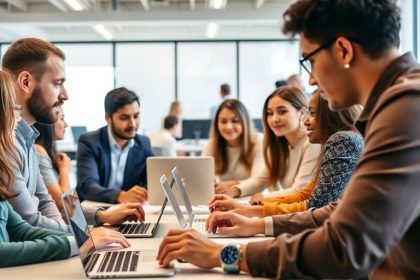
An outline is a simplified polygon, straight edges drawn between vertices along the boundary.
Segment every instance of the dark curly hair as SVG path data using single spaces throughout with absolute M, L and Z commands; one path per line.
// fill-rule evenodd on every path
M 323 44 L 339 36 L 343 36 L 348 38 L 352 38 L 359 44 L 366 55 L 373 59 L 377 59 L 384 55 L 391 47 L 399 47 L 400 42 L 399 33 L 401 26 L 401 21 L 400 10 L 395 0 L 299 0 L 291 5 L 283 15 L 284 23 L 282 30 L 284 34 L 290 34 L 293 36 L 299 33 L 303 33 L 306 38 L 313 43 Z

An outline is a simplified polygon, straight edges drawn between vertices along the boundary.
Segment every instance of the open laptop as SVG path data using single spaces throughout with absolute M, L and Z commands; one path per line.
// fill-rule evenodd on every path
M 141 223 L 138 222 L 134 223 L 125 223 L 118 226 L 115 230 L 123 234 L 125 237 L 130 238 L 144 238 L 153 237 L 154 235 L 157 231 L 159 224 L 160 221 L 165 209 L 167 203 L 167 199 L 166 196 L 163 203 L 157 220 L 156 223 L 151 223 L 147 222 Z
M 214 192 L 214 161 L 212 157 L 148 157 L 147 162 L 148 199 L 150 205 L 160 205 L 166 195 L 164 194 L 159 180 L 162 174 L 169 174 L 175 165 L 181 170 L 187 171 L 182 174 L 185 182 L 185 188 L 192 204 L 193 205 L 207 205 Z M 176 197 L 180 204 L 183 204 L 177 192 Z
M 87 127 L 85 126 L 71 126 L 71 130 L 73 137 L 74 143 L 77 144 L 78 144 L 78 141 L 81 135 L 87 132 Z
M 206 221 L 208 216 L 206 215 L 199 216 L 195 216 L 193 212 L 190 203 L 190 210 L 186 210 L 189 214 L 189 218 L 186 220 L 168 182 L 166 175 L 162 175 L 160 180 L 162 188 L 168 200 L 172 206 L 173 210 L 181 228 L 188 229 L 194 229 L 201 233 L 207 237 L 212 238 L 229 237 L 233 237 L 230 235 L 214 234 L 206 231 L 205 227 Z M 189 200 L 185 190 L 184 191 L 180 191 L 181 195 L 186 197 L 189 204 L 189 201 Z M 178 186 L 178 190 L 180 190 L 178 185 L 174 179 L 176 185 Z M 183 184 L 181 188 L 183 188 Z M 187 209 L 187 203 L 186 207 Z
M 155 259 L 157 254 L 156 250 L 125 249 L 116 251 L 97 251 L 90 235 L 89 229 L 81 207 L 76 191 L 72 190 L 62 195 L 65 214 L 79 249 L 81 261 L 87 277 L 92 278 L 111 278 L 144 277 L 170 276 L 174 275 L 174 268 L 161 268 Z

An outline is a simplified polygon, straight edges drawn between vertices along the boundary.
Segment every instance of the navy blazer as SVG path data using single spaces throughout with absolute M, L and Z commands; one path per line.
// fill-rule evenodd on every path
M 109 181 L 111 174 L 111 157 L 107 126 L 105 126 L 95 131 L 86 133 L 80 136 L 78 143 L 77 156 L 77 191 L 81 200 L 85 199 L 109 203 L 116 203 L 116 197 L 122 191 L 126 191 L 135 185 L 147 188 L 146 158 L 154 155 L 150 142 L 147 136 L 136 135 L 133 146 L 129 151 L 125 168 L 123 182 L 121 190 L 108 188 Z

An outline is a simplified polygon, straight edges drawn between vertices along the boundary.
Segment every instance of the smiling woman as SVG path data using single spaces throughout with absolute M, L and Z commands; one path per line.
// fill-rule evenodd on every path
M 208 143 L 203 150 L 202 155 L 207 156 L 213 156 L 215 160 L 215 170 L 219 180 L 216 184 L 216 193 L 224 193 L 235 197 L 240 195 L 240 191 L 236 186 L 243 180 L 257 175 L 263 168 L 262 145 L 262 138 L 260 134 L 256 133 L 245 106 L 238 100 L 233 99 L 226 100 L 218 107 L 215 118 L 212 124 L 210 138 Z
M 303 123 L 303 118 L 307 109 L 307 98 L 300 90 L 294 87 L 280 87 L 268 96 L 265 102 L 263 112 L 264 140 L 263 150 L 266 167 L 258 176 L 249 179 L 242 182 L 238 185 L 242 195 L 248 195 L 257 193 L 263 190 L 267 185 L 272 190 L 278 190 L 278 194 L 288 194 L 299 190 L 309 182 L 318 156 L 320 147 L 316 144 L 310 144 L 306 136 L 306 132 Z M 258 200 L 262 198 L 257 195 L 259 197 L 252 200 Z

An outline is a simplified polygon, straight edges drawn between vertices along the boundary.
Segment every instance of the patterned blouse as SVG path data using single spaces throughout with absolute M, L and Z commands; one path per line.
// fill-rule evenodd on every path
M 264 216 L 269 216 L 279 214 L 283 214 L 295 212 L 304 211 L 312 207 L 319 208 L 337 200 L 348 183 L 350 178 L 362 152 L 364 145 L 363 137 L 358 133 L 350 131 L 341 131 L 332 135 L 327 141 L 322 152 L 323 159 L 321 163 L 320 172 L 316 181 L 312 181 L 300 191 L 294 193 L 289 195 L 270 198 L 264 200 Z
M 340 131 L 331 136 L 326 143 L 323 153 L 323 158 L 316 186 L 307 202 L 307 208 L 315 207 L 319 208 L 337 200 L 348 183 L 350 178 L 362 152 L 364 145 L 363 137 L 358 133 L 347 131 Z

